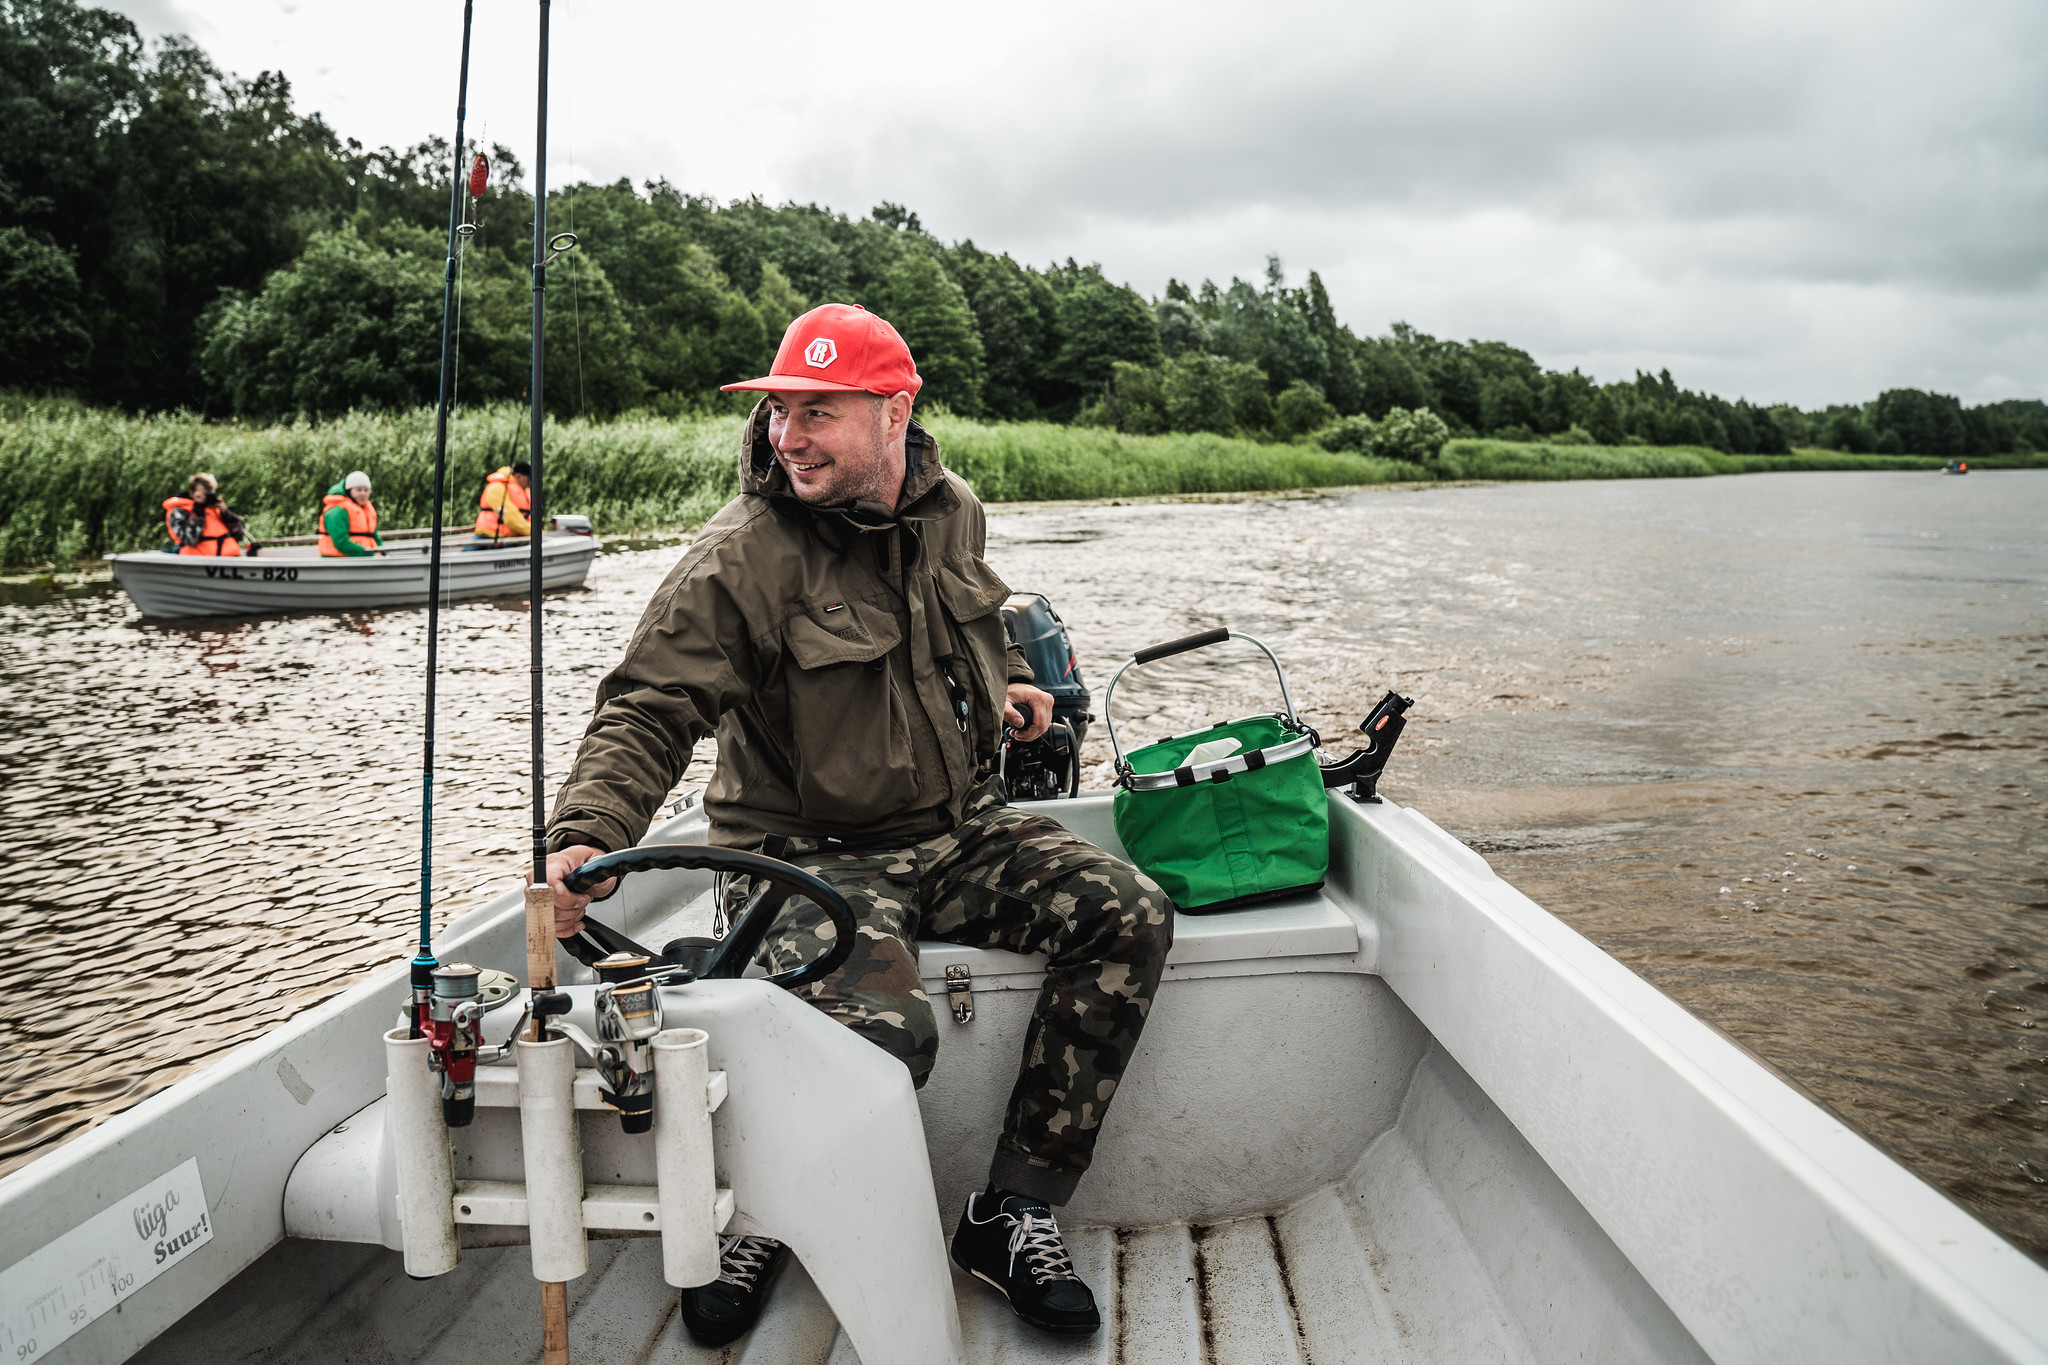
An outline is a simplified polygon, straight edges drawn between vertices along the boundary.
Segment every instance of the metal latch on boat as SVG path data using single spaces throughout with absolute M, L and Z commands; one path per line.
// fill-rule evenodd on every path
M 970 968 L 964 964 L 955 964 L 945 967 L 945 981 L 948 1000 L 956 1022 L 964 1025 L 974 1018 L 973 989 Z

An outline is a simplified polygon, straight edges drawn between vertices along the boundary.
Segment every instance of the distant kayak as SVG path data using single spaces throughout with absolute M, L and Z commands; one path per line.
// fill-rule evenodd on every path
M 1964 475 L 1969 473 L 1969 467 L 1966 461 L 1951 461 L 1942 467 L 1941 473 L 1948 474 Z
M 142 552 L 109 555 L 115 578 L 146 617 L 166 618 L 332 610 L 425 604 L 428 597 L 428 542 L 422 539 L 389 545 L 384 554 L 368 557 L 323 557 L 310 545 L 266 546 L 259 555 L 223 558 Z M 445 537 L 441 587 L 445 598 L 524 593 L 529 590 L 529 550 L 525 541 L 494 549 L 462 551 L 469 538 L 467 531 Z M 591 535 L 563 532 L 543 537 L 543 584 L 547 589 L 582 585 L 600 543 Z

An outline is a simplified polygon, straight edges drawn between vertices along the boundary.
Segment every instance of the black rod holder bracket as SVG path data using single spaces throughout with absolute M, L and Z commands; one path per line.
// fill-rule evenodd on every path
M 1325 765 L 1321 771 L 1325 788 L 1348 787 L 1347 795 L 1360 803 L 1378 803 L 1377 783 L 1405 726 L 1405 713 L 1414 705 L 1413 700 L 1388 691 L 1358 726 L 1367 738 L 1366 747 L 1355 751 L 1339 762 Z

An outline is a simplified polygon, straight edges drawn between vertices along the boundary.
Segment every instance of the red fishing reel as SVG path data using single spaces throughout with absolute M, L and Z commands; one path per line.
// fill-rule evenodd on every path
M 489 1009 L 509 998 L 517 984 L 506 972 L 485 972 L 467 963 L 452 963 L 433 968 L 433 991 L 424 1003 L 418 1023 L 419 1032 L 430 1044 L 430 1066 L 442 1076 L 441 1092 L 444 1119 L 449 1127 L 468 1127 L 474 1116 L 476 1067 L 479 1060 L 495 1060 L 510 1047 L 492 1047 L 485 1043 L 483 1020 Z M 525 1021 L 524 1013 L 510 1035 L 516 1037 Z

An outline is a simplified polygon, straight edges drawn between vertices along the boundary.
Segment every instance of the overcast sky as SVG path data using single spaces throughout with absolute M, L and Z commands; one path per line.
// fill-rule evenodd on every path
M 1075 256 L 1152 295 L 1170 278 L 1260 278 L 1267 253 L 1279 253 L 1293 282 L 1319 269 L 1344 320 L 1366 335 L 1399 318 L 1443 337 L 1500 339 L 1607 381 L 1668 365 L 1681 384 L 1763 402 L 1861 401 L 1890 386 L 1934 387 L 1973 402 L 2048 392 L 2048 2 L 1937 0 L 1473 3 L 1469 0 L 1041 3 L 1026 7 L 785 1 L 771 6 L 556 0 L 550 180 L 665 177 L 687 192 L 816 202 L 855 215 L 886 199 L 907 205 L 932 232 L 1039 263 Z M 236 74 L 281 69 L 301 105 L 371 146 L 451 134 L 461 12 L 458 0 L 116 0 L 150 34 L 186 32 Z M 532 159 L 536 5 L 478 0 L 470 127 Z

